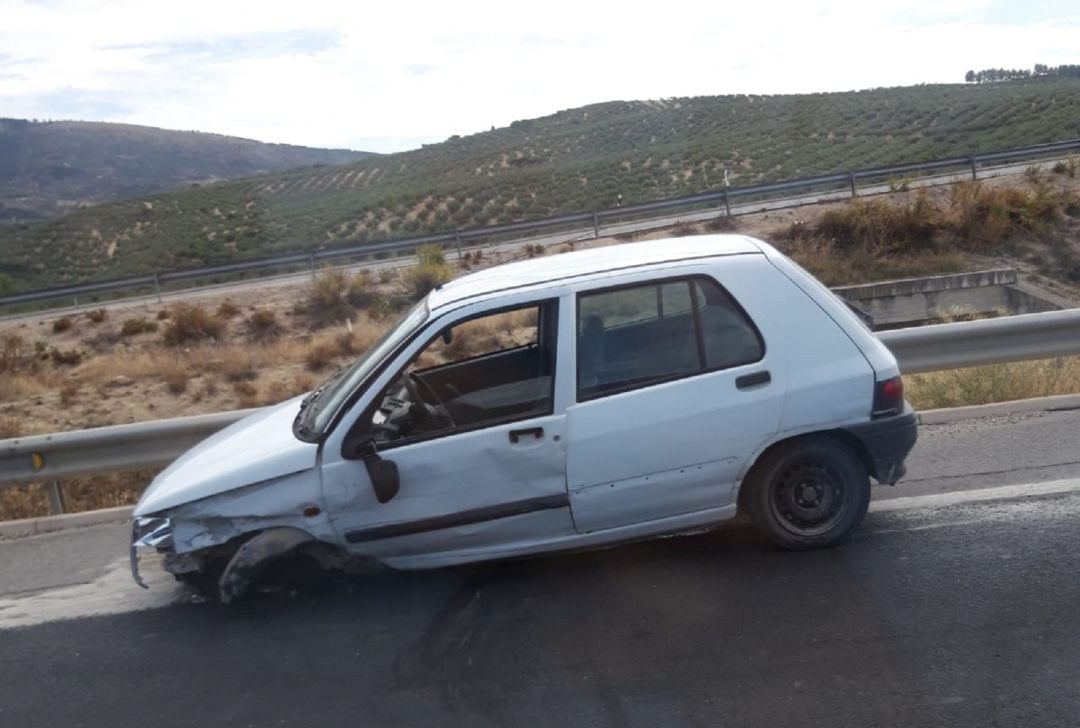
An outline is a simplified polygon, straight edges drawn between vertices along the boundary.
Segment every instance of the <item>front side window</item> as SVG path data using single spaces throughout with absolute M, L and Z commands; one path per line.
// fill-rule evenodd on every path
M 498 311 L 458 322 L 439 331 L 397 375 L 382 394 L 377 410 L 372 414 L 371 429 L 376 443 L 390 444 L 420 439 L 552 413 L 557 316 L 557 301 L 545 301 Z
M 759 333 L 745 313 L 714 280 L 704 277 L 694 277 L 629 286 L 578 295 L 577 378 L 580 401 L 695 374 L 756 362 L 764 356 L 764 346 Z

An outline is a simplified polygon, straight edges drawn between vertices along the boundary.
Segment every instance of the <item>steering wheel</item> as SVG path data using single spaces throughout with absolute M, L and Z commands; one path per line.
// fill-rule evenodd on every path
M 430 384 L 411 371 L 407 371 L 403 373 L 402 382 L 413 404 L 418 407 L 421 419 L 444 420 L 448 423 L 450 427 L 454 427 L 455 423 L 447 408 Z M 431 403 L 422 396 L 418 385 L 422 385 L 425 390 L 430 394 L 435 404 Z

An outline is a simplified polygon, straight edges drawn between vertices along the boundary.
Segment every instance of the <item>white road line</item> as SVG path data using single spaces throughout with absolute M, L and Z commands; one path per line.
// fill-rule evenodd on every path
M 937 494 L 901 497 L 871 502 L 869 512 L 884 512 L 917 509 L 932 509 L 983 501 L 1024 498 L 1076 492 L 1080 492 L 1080 477 L 1046 482 L 949 492 Z

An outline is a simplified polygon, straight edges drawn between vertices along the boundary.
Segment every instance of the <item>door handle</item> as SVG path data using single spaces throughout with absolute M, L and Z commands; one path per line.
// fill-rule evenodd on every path
M 518 443 L 521 437 L 529 436 L 533 436 L 540 440 L 543 437 L 544 431 L 542 427 L 536 426 L 538 427 L 533 427 L 514 430 L 509 430 L 509 438 L 510 442 L 515 444 Z
M 735 381 L 736 387 L 740 389 L 746 389 L 754 386 L 766 384 L 771 381 L 771 375 L 769 371 L 764 370 L 757 372 L 737 377 Z

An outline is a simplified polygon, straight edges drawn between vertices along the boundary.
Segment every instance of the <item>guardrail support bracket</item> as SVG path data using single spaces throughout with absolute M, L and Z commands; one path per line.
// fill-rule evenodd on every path
M 46 494 L 48 499 L 49 511 L 51 515 L 57 515 L 65 513 L 65 506 L 62 488 L 59 481 L 51 481 L 45 486 Z

